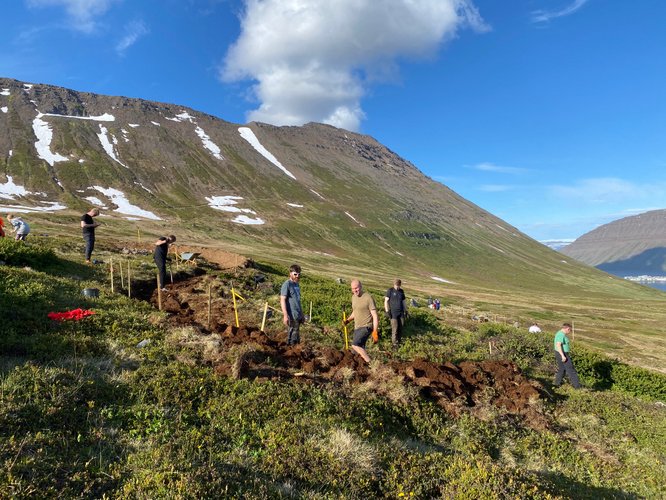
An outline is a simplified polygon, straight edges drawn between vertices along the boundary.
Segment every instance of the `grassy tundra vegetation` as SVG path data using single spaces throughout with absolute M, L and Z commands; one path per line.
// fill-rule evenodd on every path
M 293 382 L 256 382 L 219 377 L 199 359 L 191 339 L 199 335 L 191 328 L 171 328 L 162 314 L 144 302 L 110 293 L 103 266 L 83 267 L 66 243 L 35 238 L 28 246 L 0 239 L 0 369 L 0 497 L 213 498 L 223 496 L 253 498 L 434 498 L 663 498 L 666 494 L 666 375 L 624 364 L 576 344 L 574 361 L 586 390 L 552 389 L 551 333 L 534 337 L 501 322 L 471 323 L 451 309 L 438 312 L 414 307 L 398 357 L 454 361 L 487 359 L 489 341 L 497 348 L 491 356 L 512 359 L 529 376 L 543 383 L 548 397 L 538 404 L 554 425 L 539 431 L 489 405 L 484 414 L 453 416 L 407 389 L 389 399 L 361 386 L 346 385 L 321 387 Z M 314 321 L 303 328 L 306 342 L 342 346 L 337 329 L 341 308 L 349 303 L 348 287 L 308 273 L 302 279 L 303 302 L 316 304 Z M 272 285 L 258 290 L 245 286 L 241 322 L 257 324 L 264 299 L 275 305 L 278 289 L 287 267 L 260 263 L 260 270 Z M 78 307 L 93 308 L 96 314 L 82 321 L 54 323 L 45 314 Z M 252 285 L 254 269 L 227 274 L 209 268 L 219 279 Z M 137 279 L 152 279 L 152 264 L 148 257 L 137 257 Z M 100 299 L 85 299 L 80 291 L 88 286 L 102 289 Z M 381 364 L 384 354 L 373 347 L 369 353 Z M 277 318 L 266 329 L 281 330 Z M 137 344 L 147 338 L 152 342 L 140 349 Z M 383 291 L 370 288 L 377 301 Z M 388 347 L 384 336 L 378 348 Z

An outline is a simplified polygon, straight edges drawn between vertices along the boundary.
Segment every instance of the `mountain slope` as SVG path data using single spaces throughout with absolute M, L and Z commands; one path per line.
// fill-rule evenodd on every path
M 666 210 L 656 210 L 620 219 L 604 225 L 582 236 L 560 251 L 565 254 L 587 264 L 592 265 L 617 275 L 640 275 L 644 274 L 657 275 L 666 274 Z
M 177 233 L 179 244 L 219 247 L 265 261 L 286 264 L 296 261 L 317 274 L 349 278 L 356 275 L 376 288 L 386 287 L 397 274 L 412 293 L 445 297 L 448 301 L 505 318 L 508 322 L 539 320 L 551 330 L 565 319 L 576 321 L 577 338 L 607 352 L 651 366 L 666 358 L 664 336 L 660 292 L 627 282 L 571 260 L 537 242 L 423 174 L 416 167 L 370 137 L 314 123 L 299 127 L 278 127 L 254 122 L 243 127 L 181 106 L 120 97 L 105 96 L 0 78 L 0 210 L 25 212 L 35 234 L 64 234 L 80 245 L 79 216 L 92 205 L 103 206 L 96 253 L 105 250 L 112 256 L 125 241 L 151 241 L 155 235 Z
M 320 124 L 309 124 L 302 127 L 278 127 L 257 123 L 242 127 L 181 106 L 120 97 L 103 96 L 46 85 L 34 85 L 0 78 L 1 105 L 0 124 L 1 189 L 8 190 L 12 205 L 66 208 L 45 219 L 61 225 L 64 214 L 80 213 L 91 204 L 106 206 L 107 234 L 122 237 L 136 233 L 135 226 L 147 233 L 173 231 L 191 241 L 209 244 L 223 243 L 251 254 L 303 260 L 343 272 L 346 265 L 379 277 L 396 270 L 432 281 L 433 276 L 459 285 L 496 289 L 546 289 L 570 280 L 571 272 L 583 273 L 586 291 L 596 286 L 592 271 L 568 261 L 436 182 L 372 138 Z

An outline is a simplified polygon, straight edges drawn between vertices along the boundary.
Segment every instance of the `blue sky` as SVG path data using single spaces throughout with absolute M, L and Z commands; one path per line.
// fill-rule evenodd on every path
M 0 76 L 93 92 L 181 104 L 235 123 L 257 120 L 281 125 L 320 121 L 373 136 L 427 174 L 536 239 L 573 239 L 607 221 L 666 206 L 666 20 L 666 2 L 659 0 L 334 0 L 16 0 L 3 3 L 0 60 Z

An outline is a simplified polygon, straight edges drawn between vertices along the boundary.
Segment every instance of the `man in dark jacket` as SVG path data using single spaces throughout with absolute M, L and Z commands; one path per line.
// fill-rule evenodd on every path
M 153 257 L 159 273 L 159 286 L 162 291 L 166 291 L 166 265 L 169 245 L 177 240 L 175 235 L 170 235 L 166 237 L 160 237 L 156 242 Z
M 98 208 L 91 208 L 89 211 L 81 216 L 80 224 L 82 231 L 83 238 L 85 242 L 85 259 L 86 263 L 90 264 L 91 255 L 93 251 L 95 243 L 95 230 L 100 224 L 94 221 L 92 217 L 97 217 L 100 213 Z
M 385 311 L 391 323 L 392 337 L 392 344 L 394 349 L 398 348 L 401 340 L 404 323 L 407 313 L 407 302 L 404 292 L 401 287 L 401 280 L 396 278 L 393 287 L 387 290 L 385 295 L 384 306 Z

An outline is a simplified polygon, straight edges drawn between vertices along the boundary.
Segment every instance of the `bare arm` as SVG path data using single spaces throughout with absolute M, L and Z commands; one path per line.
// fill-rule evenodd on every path
M 389 297 L 384 297 L 384 310 L 387 312 L 389 312 Z
M 378 320 L 378 315 L 376 309 L 371 309 L 370 312 L 372 317 L 373 325 L 373 331 L 377 331 L 378 329 L 378 325 L 379 321 Z
M 286 325 L 290 324 L 289 323 L 289 317 L 287 309 L 287 297 L 282 295 L 280 297 L 280 302 L 281 308 L 283 315 L 283 323 Z

